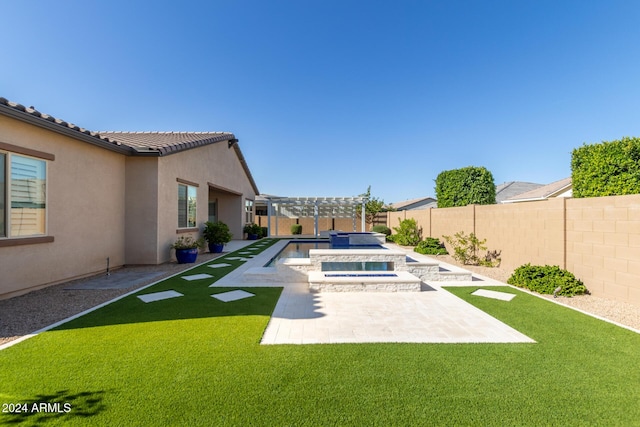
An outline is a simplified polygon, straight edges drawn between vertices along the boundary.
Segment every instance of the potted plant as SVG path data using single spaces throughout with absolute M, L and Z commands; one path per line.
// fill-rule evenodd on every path
M 203 233 L 204 238 L 208 243 L 208 248 L 211 253 L 221 253 L 225 244 L 231 240 L 232 234 L 227 224 L 221 221 L 213 222 L 207 221 Z
M 243 229 L 243 232 L 247 234 L 247 239 L 250 240 L 257 240 L 261 232 L 260 226 L 254 223 L 246 223 Z
M 186 263 L 194 263 L 197 257 L 199 249 L 203 246 L 204 243 L 202 238 L 198 239 L 197 240 L 190 236 L 180 236 L 171 246 L 172 249 L 175 249 L 177 262 L 181 264 Z

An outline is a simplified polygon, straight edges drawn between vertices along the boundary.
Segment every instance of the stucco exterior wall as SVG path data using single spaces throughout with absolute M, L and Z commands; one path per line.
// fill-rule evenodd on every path
M 0 247 L 0 298 L 4 298 L 49 284 L 105 270 L 108 256 L 112 267 L 123 266 L 125 257 L 125 228 L 125 156 L 0 115 L 0 142 L 55 155 L 55 160 L 47 161 L 47 236 L 53 236 L 54 242 Z
M 158 159 L 151 157 L 126 157 L 126 188 L 125 192 L 126 214 L 125 224 L 126 242 L 125 254 L 126 264 L 134 265 L 139 264 L 156 264 L 161 262 L 158 256 L 158 223 L 159 219 L 158 198 Z
M 217 193 L 222 193 L 224 197 L 218 196 L 219 206 L 219 220 L 228 224 L 235 239 L 241 238 L 244 221 L 244 207 L 245 199 L 255 200 L 255 192 L 233 148 L 229 148 L 226 141 L 220 142 L 158 158 L 158 249 L 157 262 L 165 262 L 176 258 L 170 246 L 181 233 L 178 229 L 178 179 L 197 184 L 197 230 L 186 233 L 196 237 L 201 236 L 201 230 L 208 217 L 209 183 L 215 184 Z M 231 190 L 225 193 L 223 189 Z

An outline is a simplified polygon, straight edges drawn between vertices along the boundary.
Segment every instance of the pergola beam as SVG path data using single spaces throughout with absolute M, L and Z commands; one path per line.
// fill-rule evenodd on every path
M 356 208 L 361 205 L 361 214 L 362 230 L 365 231 L 365 205 L 368 199 L 362 196 L 350 197 L 291 197 L 265 196 L 268 208 L 268 234 L 271 235 L 271 226 L 270 219 L 272 206 L 276 205 L 276 236 L 278 233 L 278 221 L 281 206 L 290 208 L 294 212 L 298 210 L 305 216 L 309 216 L 306 208 L 313 208 L 314 226 L 314 234 L 319 235 L 319 217 L 345 218 L 352 217 L 354 224 L 354 232 L 356 228 Z

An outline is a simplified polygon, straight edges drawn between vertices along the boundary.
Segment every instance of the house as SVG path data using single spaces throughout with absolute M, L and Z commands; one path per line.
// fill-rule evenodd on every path
M 172 260 L 170 244 L 183 235 L 199 236 L 203 223 L 208 220 L 221 220 L 228 224 L 235 238 L 241 238 L 244 223 L 253 221 L 253 203 L 259 192 L 234 134 L 225 132 L 93 132 L 0 97 L 0 298 L 10 297 L 44 286 L 105 271 L 108 264 L 112 267 L 135 264 L 159 264 Z
M 496 186 L 496 203 L 501 203 L 505 200 L 515 196 L 538 188 L 543 186 L 543 184 L 534 183 L 517 181 L 511 181 L 500 184 Z
M 572 197 L 572 181 L 571 176 L 539 187 L 523 193 L 515 195 L 509 198 L 502 200 L 501 203 L 512 203 L 544 200 L 557 197 Z
M 394 203 L 390 205 L 393 209 L 397 211 L 410 210 L 418 210 L 432 208 L 437 208 L 437 200 L 431 197 L 423 197 Z

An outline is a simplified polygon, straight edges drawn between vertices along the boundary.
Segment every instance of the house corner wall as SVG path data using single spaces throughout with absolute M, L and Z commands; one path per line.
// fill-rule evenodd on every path
M 161 262 L 158 245 L 158 159 L 151 157 L 127 157 L 126 162 L 126 182 L 125 199 L 126 207 L 125 230 L 125 264 L 157 264 Z

